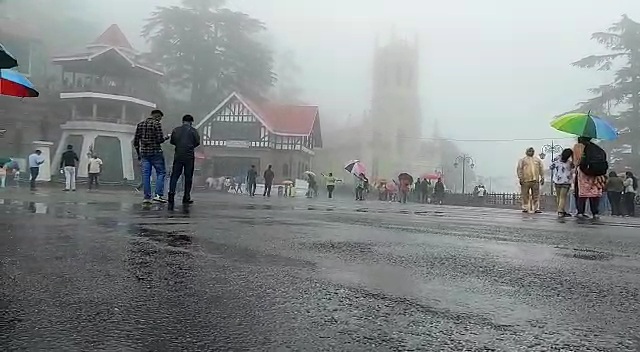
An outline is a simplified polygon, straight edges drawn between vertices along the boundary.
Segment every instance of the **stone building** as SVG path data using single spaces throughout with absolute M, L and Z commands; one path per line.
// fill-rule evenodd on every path
M 334 170 L 350 159 L 357 159 L 362 161 L 368 169 L 368 176 L 374 178 L 394 178 L 401 172 L 408 172 L 417 177 L 425 173 L 431 173 L 442 164 L 440 144 L 436 141 L 423 139 L 423 118 L 420 107 L 419 88 L 419 48 L 417 43 L 393 37 L 388 43 L 380 46 L 376 43 L 373 60 L 371 102 L 370 109 L 363 115 L 362 122 L 357 125 L 326 133 L 326 139 L 334 142 L 328 143 L 319 156 L 319 167 L 324 170 Z

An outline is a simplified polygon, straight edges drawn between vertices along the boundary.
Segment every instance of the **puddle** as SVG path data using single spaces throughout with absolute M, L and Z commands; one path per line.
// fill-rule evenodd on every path
M 40 214 L 47 214 L 48 212 L 48 206 L 46 203 L 34 202 L 28 202 L 27 204 L 27 208 L 31 213 Z

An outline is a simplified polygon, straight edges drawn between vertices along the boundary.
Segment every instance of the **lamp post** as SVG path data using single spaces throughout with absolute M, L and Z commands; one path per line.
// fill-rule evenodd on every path
M 550 154 L 551 158 L 551 162 L 553 162 L 556 154 L 561 154 L 563 149 L 561 145 L 555 144 L 552 140 L 551 144 L 543 145 L 541 148 L 541 152 L 539 155 L 540 159 L 545 160 L 546 154 Z M 552 167 L 550 170 L 550 182 L 551 195 L 555 194 L 554 193 L 553 180 L 553 175 L 554 171 Z
M 456 158 L 454 163 L 454 167 L 458 168 L 461 164 L 462 172 L 462 194 L 465 194 L 465 185 L 466 167 L 468 163 L 472 170 L 475 166 L 475 162 L 473 158 L 467 154 L 461 154 Z

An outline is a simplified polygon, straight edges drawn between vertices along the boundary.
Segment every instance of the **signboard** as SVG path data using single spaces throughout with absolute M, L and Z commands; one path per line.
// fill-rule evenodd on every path
M 233 148 L 249 148 L 251 144 L 249 141 L 232 140 L 228 140 L 227 142 L 226 140 L 226 147 Z

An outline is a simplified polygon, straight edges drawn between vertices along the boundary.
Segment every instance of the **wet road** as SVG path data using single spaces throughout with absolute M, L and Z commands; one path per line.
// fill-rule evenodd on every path
M 179 207 L 172 214 L 158 204 L 144 210 L 132 194 L 125 192 L 63 194 L 47 191 L 37 194 L 15 191 L 0 193 L 0 252 L 2 285 L 0 291 L 0 344 L 3 350 L 108 351 L 249 350 L 311 350 L 530 351 L 640 351 L 640 223 L 621 224 L 607 220 L 598 225 L 556 222 L 551 215 L 523 216 L 517 212 L 493 209 L 445 207 L 319 200 L 261 199 L 216 195 L 199 195 L 197 205 L 186 211 Z

